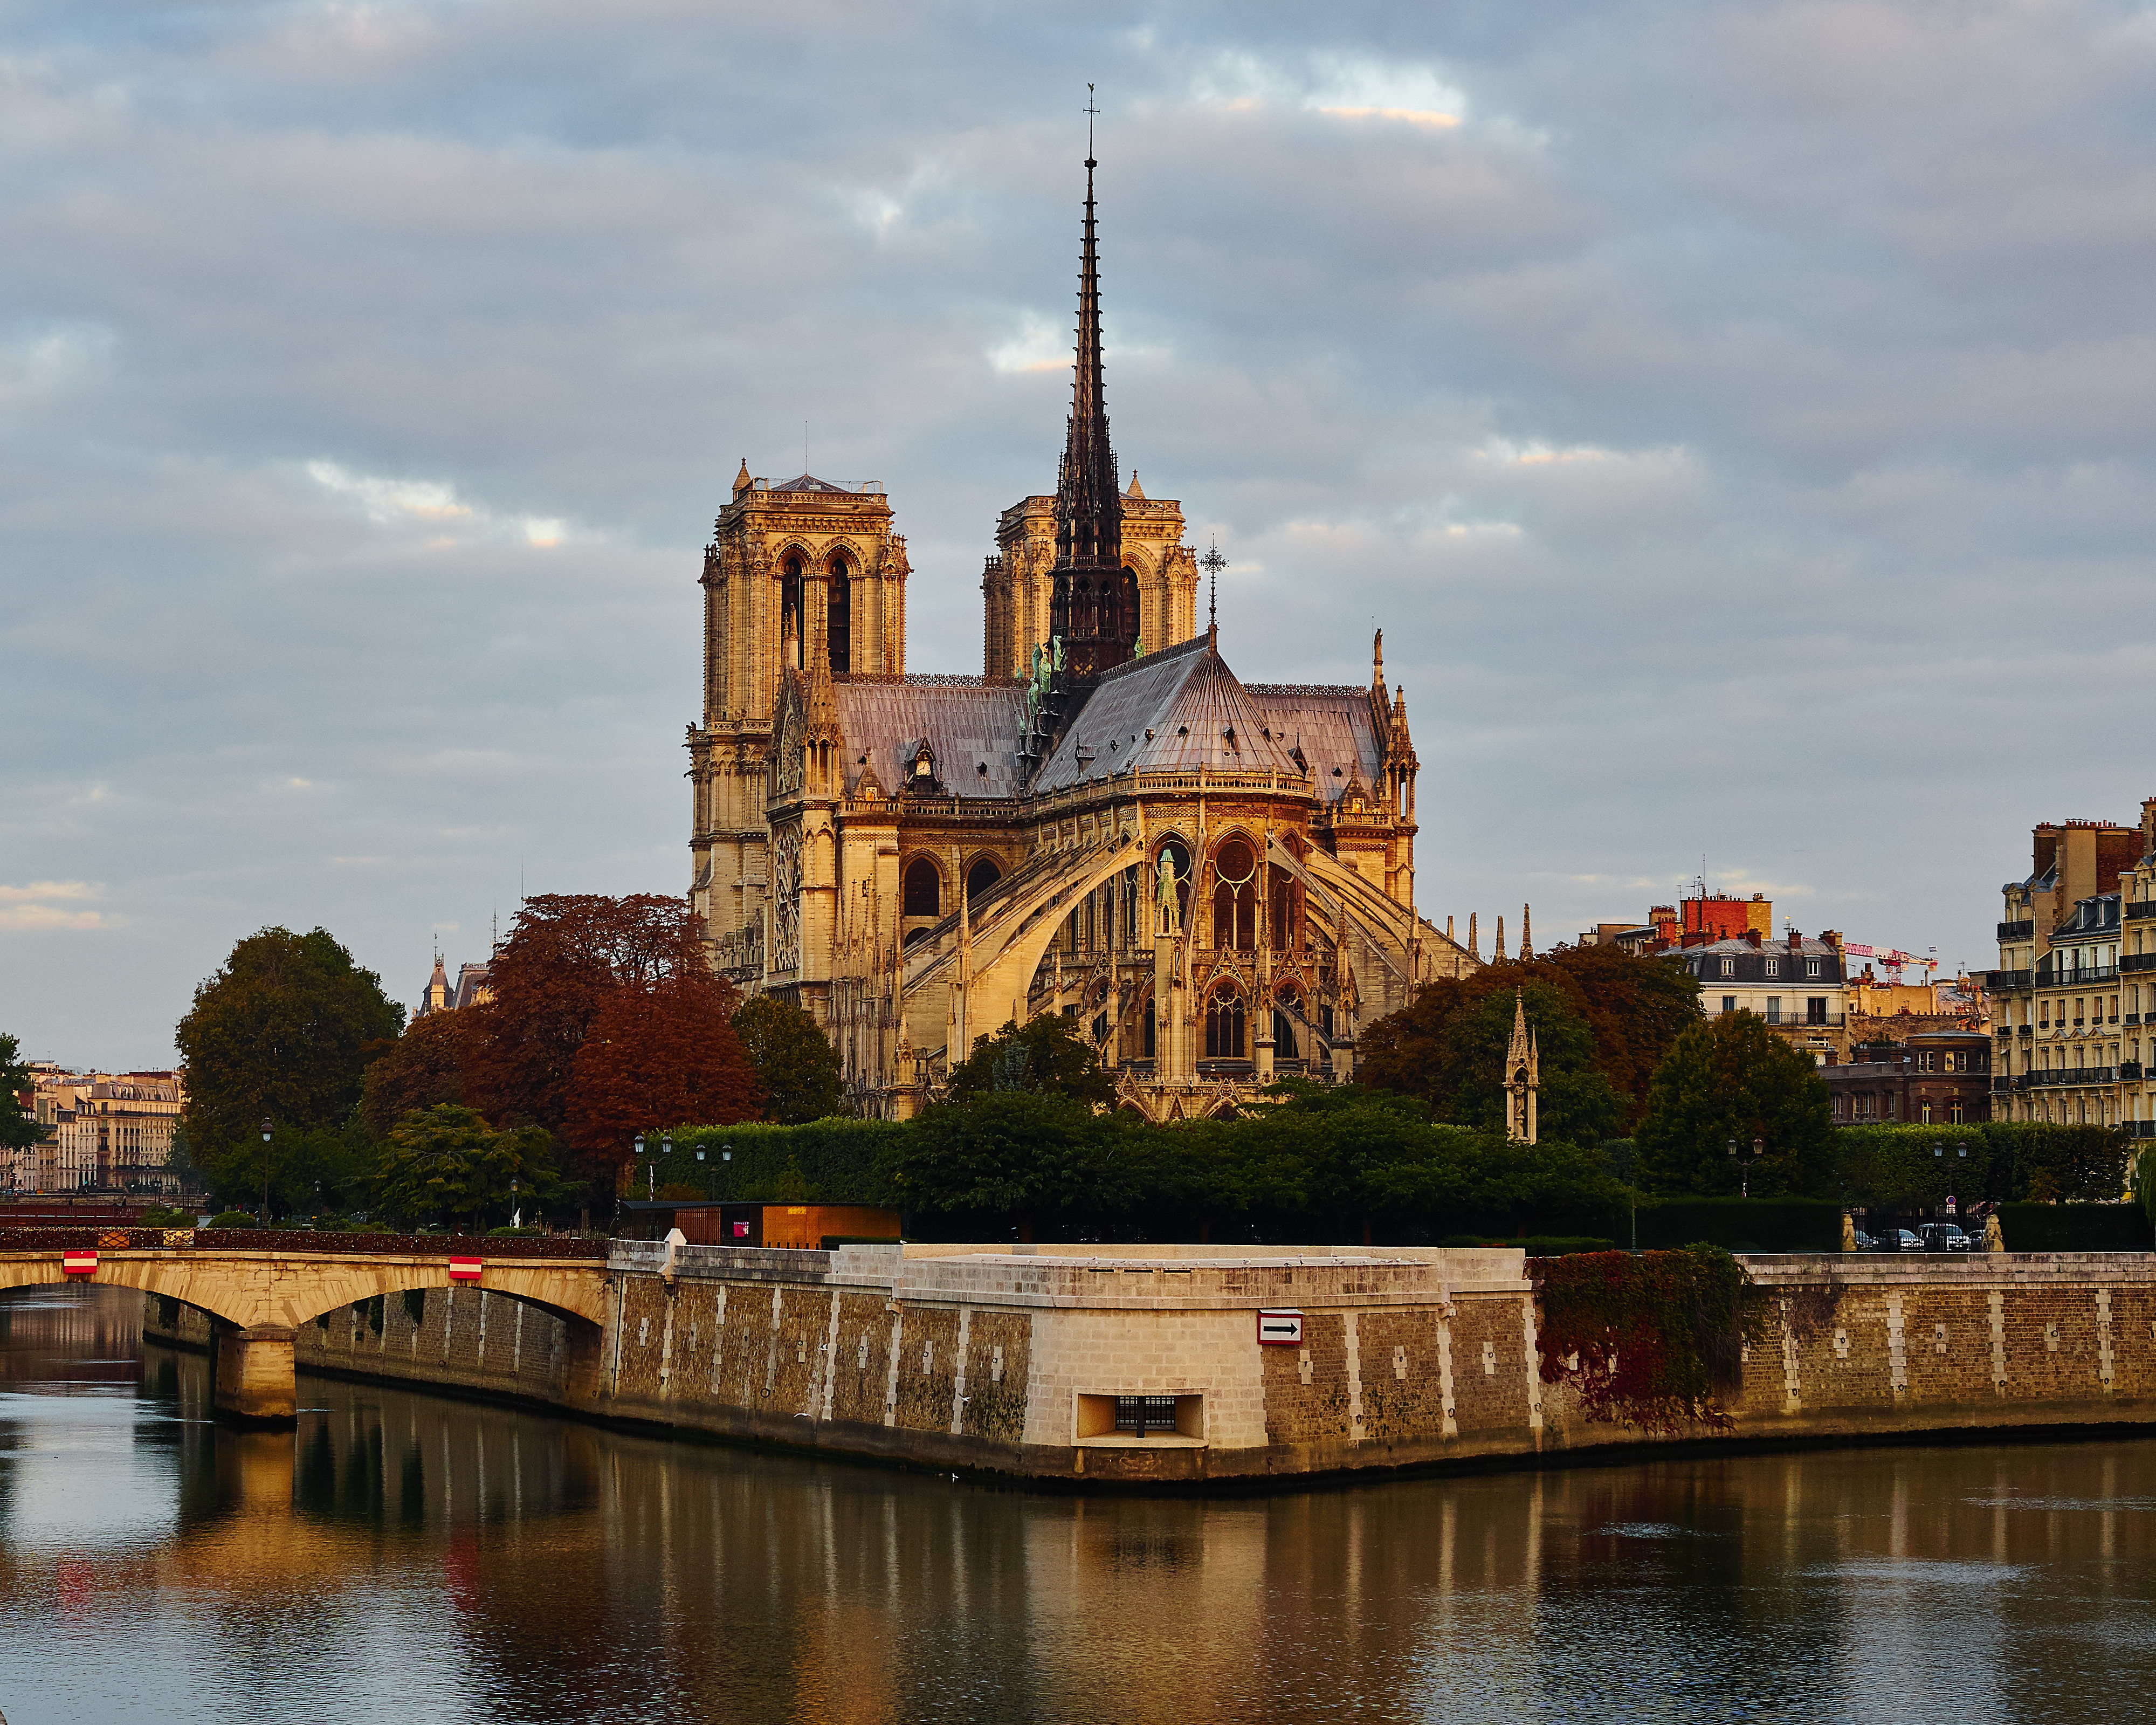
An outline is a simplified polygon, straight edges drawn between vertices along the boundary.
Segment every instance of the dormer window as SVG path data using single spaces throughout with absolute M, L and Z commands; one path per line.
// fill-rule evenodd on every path
M 1810 958 L 1806 961 L 1806 973 L 1808 978 L 1815 979 L 1820 978 L 1822 973 L 1821 961 L 1816 958 Z
M 1733 978 L 1735 972 L 1735 960 L 1731 957 L 1724 957 L 1720 960 L 1720 974 L 1725 978 Z
M 1764 974 L 1769 978 L 1775 978 L 1779 976 L 1779 960 L 1775 958 L 1767 958 L 1764 966 Z

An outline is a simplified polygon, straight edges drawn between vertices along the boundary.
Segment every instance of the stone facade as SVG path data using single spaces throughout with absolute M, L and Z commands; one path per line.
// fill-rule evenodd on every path
M 2156 1013 L 2156 798 L 2144 801 L 2138 828 L 2094 822 L 2047 824 L 2032 829 L 2032 871 L 2003 887 L 2003 918 L 1997 929 L 2001 967 L 1986 978 L 1993 1010 L 1994 1116 L 2002 1119 L 2119 1126 L 2136 1138 L 2156 1136 L 2156 1100 L 2145 1086 L 2144 1034 Z

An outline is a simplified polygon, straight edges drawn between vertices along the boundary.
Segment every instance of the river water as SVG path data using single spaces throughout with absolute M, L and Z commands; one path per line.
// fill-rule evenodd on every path
M 127 1720 L 246 1722 L 1116 1721 L 1639 1719 L 2112 1721 L 2139 1712 L 2156 1667 L 2156 1442 L 1812 1453 L 1393 1483 L 1225 1501 L 1083 1500 L 613 1433 L 567 1421 L 369 1385 L 303 1378 L 297 1435 L 234 1435 L 209 1422 L 204 1361 L 141 1341 L 126 1298 L 67 1288 L 0 1296 L 0 1708 L 11 1725 Z

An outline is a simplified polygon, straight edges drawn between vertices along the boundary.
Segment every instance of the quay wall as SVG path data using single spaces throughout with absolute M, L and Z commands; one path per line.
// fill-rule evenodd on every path
M 608 1264 L 598 1372 L 572 1373 L 572 1318 L 496 1291 L 441 1287 L 341 1307 L 295 1333 L 298 1365 L 429 1387 L 515 1396 L 597 1417 L 738 1440 L 1092 1486 L 1248 1481 L 1453 1464 L 1536 1465 L 1602 1449 L 1670 1441 L 1583 1418 L 1567 1385 L 1543 1383 L 1533 1290 L 1518 1250 L 849 1246 L 826 1252 L 617 1243 Z M 1830 1442 L 2156 1422 L 2156 1255 L 2096 1253 L 1882 1257 L 1756 1255 L 1744 1260 L 1766 1304 L 1763 1334 L 1746 1350 L 1723 1442 Z M 1113 1430 L 1113 1397 L 1174 1396 L 1176 1430 L 1137 1437 Z M 207 1319 L 146 1298 L 146 1328 L 182 1343 L 208 1340 Z M 1261 1308 L 1301 1312 L 1300 1346 L 1260 1346 L 1255 1324 Z

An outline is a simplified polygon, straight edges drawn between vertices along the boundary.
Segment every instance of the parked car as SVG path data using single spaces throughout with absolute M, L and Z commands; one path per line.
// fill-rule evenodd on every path
M 1923 1241 L 1926 1250 L 1936 1251 L 1969 1251 L 1972 1245 L 1970 1238 L 1957 1224 L 1933 1223 L 1921 1226 L 1917 1231 Z
M 1885 1252 L 1907 1251 L 1921 1252 L 1927 1250 L 1925 1243 L 1917 1234 L 1904 1229 L 1887 1230 L 1876 1237 L 1871 1250 Z
M 1877 1244 L 1873 1236 L 1862 1229 L 1853 1229 L 1853 1235 L 1856 1249 L 1859 1251 L 1868 1251 L 1878 1249 Z

